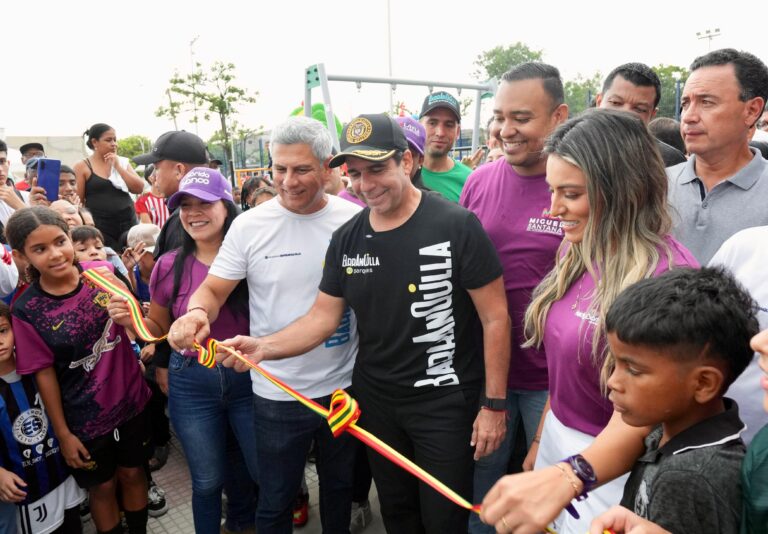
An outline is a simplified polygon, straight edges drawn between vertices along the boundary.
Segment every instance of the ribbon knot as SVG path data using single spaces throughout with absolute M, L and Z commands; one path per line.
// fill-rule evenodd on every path
M 218 343 L 214 338 L 209 338 L 204 348 L 195 339 L 194 346 L 198 351 L 198 363 L 207 368 L 211 368 L 215 367 L 215 360 L 214 355 L 215 355 Z
M 327 420 L 334 437 L 338 437 L 351 425 L 356 423 L 361 413 L 357 401 L 343 390 L 338 389 L 332 394 L 330 408 Z

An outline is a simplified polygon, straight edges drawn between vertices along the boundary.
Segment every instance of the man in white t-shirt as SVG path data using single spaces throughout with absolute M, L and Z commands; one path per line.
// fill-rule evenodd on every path
M 247 279 L 249 290 L 250 335 L 261 336 L 280 330 L 304 314 L 312 307 L 321 277 L 324 258 L 332 233 L 360 210 L 360 206 L 323 192 L 329 178 L 332 141 L 329 133 L 320 122 L 304 117 L 293 117 L 273 129 L 271 143 L 275 186 L 278 196 L 236 217 L 206 279 L 189 301 L 188 312 L 171 326 L 171 334 L 190 326 L 195 331 L 215 320 L 220 307 L 241 279 Z M 317 465 L 321 491 L 320 504 L 323 532 L 344 532 L 349 530 L 355 441 L 347 434 L 334 439 L 327 423 L 256 373 L 252 372 L 257 439 L 257 459 L 260 491 L 257 515 L 257 531 L 267 533 L 290 533 L 292 529 L 291 509 L 301 482 L 307 453 L 313 438 L 317 446 Z M 358 345 L 356 319 L 348 307 L 336 332 L 315 348 L 298 357 L 264 363 L 262 367 L 304 395 L 328 407 L 333 390 L 349 387 Z
M 29 194 L 26 192 L 20 192 L 14 187 L 13 183 L 9 178 L 10 161 L 8 159 L 8 149 L 6 143 L 0 139 L 0 223 L 4 226 L 8 219 L 16 210 L 27 206 Z
M 768 262 L 768 249 L 762 245 L 768 241 L 768 226 L 759 226 L 741 230 L 725 241 L 709 262 L 710 267 L 721 266 L 727 268 L 742 285 L 748 290 L 758 306 L 757 316 L 762 330 L 768 328 L 768 280 L 765 275 L 765 267 Z M 747 429 L 740 435 L 748 446 L 757 432 L 768 423 L 768 417 L 761 401 L 764 395 L 760 379 L 763 373 L 758 364 L 759 357 L 756 353 L 751 364 L 747 368 L 731 385 L 728 390 L 728 396 L 738 402 L 740 419 L 747 425 Z

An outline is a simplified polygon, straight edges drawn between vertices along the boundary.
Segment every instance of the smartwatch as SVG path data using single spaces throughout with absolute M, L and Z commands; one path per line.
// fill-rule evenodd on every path
M 494 411 L 506 411 L 507 407 L 506 399 L 490 398 L 486 397 L 485 393 L 482 393 L 480 400 L 480 407 L 488 409 Z
M 583 489 L 581 493 L 576 499 L 580 501 L 586 499 L 588 492 L 595 488 L 598 482 L 593 468 L 589 462 L 580 454 L 576 454 L 561 461 L 570 465 L 575 475 L 583 484 Z

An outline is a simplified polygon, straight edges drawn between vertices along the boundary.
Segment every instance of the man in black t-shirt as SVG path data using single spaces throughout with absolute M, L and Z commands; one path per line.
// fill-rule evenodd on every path
M 492 453 L 505 436 L 505 400 L 509 356 L 510 326 L 500 264 L 494 248 L 475 215 L 433 193 L 418 191 L 408 179 L 413 161 L 403 131 L 393 119 L 381 114 L 358 116 L 346 126 L 342 135 L 342 151 L 331 160 L 331 167 L 346 163 L 354 192 L 369 205 L 334 233 L 327 252 L 319 294 L 310 312 L 278 333 L 259 338 L 240 336 L 224 342 L 256 362 L 302 354 L 335 332 L 347 304 L 357 316 L 360 346 L 351 384 L 362 411 L 360 424 L 468 499 L 471 495 L 473 459 Z M 466 533 L 467 513 L 373 451 L 369 456 L 387 532 Z M 172 326 L 170 342 L 181 349 L 191 346 L 194 339 L 204 339 L 208 332 L 191 322 Z M 224 364 L 245 371 L 241 362 L 220 355 Z

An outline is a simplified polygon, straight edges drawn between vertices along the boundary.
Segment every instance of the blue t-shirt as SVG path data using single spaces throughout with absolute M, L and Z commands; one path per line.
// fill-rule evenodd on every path
M 150 302 L 150 291 L 149 284 L 143 282 L 141 275 L 139 266 L 135 264 L 134 269 L 134 276 L 136 285 L 135 292 L 140 302 Z
M 19 376 L 15 372 L 0 378 L 0 466 L 14 473 L 25 481 L 27 496 L 20 504 L 27 504 L 37 501 L 60 485 L 69 475 L 59 444 L 46 414 L 33 376 Z

